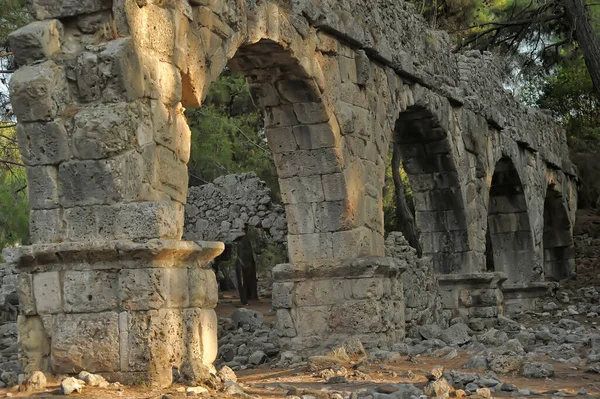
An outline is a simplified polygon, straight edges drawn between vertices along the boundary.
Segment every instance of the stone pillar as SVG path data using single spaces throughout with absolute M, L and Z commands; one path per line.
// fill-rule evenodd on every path
M 496 325 L 498 316 L 504 314 L 504 299 L 502 289 L 502 284 L 507 278 L 505 273 L 499 272 L 493 273 L 482 273 L 437 275 L 444 308 L 452 311 L 458 316 L 463 316 L 468 318 L 469 324 L 472 329 L 479 331 Z
M 316 265 L 307 264 L 299 265 L 283 264 L 276 267 L 273 272 L 275 282 L 273 286 L 273 306 L 277 312 L 277 326 L 283 347 L 294 350 L 302 350 L 306 353 L 322 353 L 323 349 L 338 345 L 350 337 L 357 337 L 368 347 L 386 347 L 404 338 L 404 305 L 403 286 L 401 276 L 406 267 L 405 262 L 392 258 L 358 258 L 341 261 L 334 260 Z
M 77 373 L 83 370 L 104 375 L 126 383 L 146 383 L 157 386 L 169 386 L 172 382 L 172 367 L 178 368 L 184 377 L 196 383 L 207 376 L 217 355 L 217 321 L 214 309 L 218 298 L 216 278 L 212 269 L 206 267 L 213 258 L 222 252 L 224 244 L 212 242 L 191 242 L 155 239 L 144 243 L 134 243 L 130 241 L 108 241 L 81 243 L 41 244 L 5 250 L 3 254 L 20 271 L 18 292 L 21 310 L 18 320 L 20 334 L 19 347 L 25 373 L 37 370 L 59 374 Z

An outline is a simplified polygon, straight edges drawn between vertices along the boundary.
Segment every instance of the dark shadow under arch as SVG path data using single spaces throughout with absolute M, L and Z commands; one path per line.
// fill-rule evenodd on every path
M 507 283 L 523 283 L 530 282 L 533 275 L 534 265 L 533 238 L 530 226 L 526 200 L 523 187 L 518 173 L 511 159 L 503 156 L 496 164 L 489 193 L 488 220 L 486 238 L 486 270 L 491 271 L 498 271 L 505 272 L 508 278 Z
M 435 273 L 446 274 L 463 272 L 470 269 L 470 260 L 465 207 L 456 166 L 451 149 L 451 143 L 446 132 L 441 126 L 437 118 L 428 110 L 419 106 L 414 106 L 401 113 L 396 123 L 394 142 L 400 148 L 404 170 L 408 175 L 413 193 L 416 225 L 419 231 L 423 255 L 433 257 Z
M 571 233 L 571 226 L 567 212 L 563 203 L 561 194 L 550 186 L 547 191 L 544 206 L 544 228 L 543 237 L 544 259 L 544 271 L 546 280 L 560 281 L 570 277 L 574 274 L 575 268 L 573 240 Z

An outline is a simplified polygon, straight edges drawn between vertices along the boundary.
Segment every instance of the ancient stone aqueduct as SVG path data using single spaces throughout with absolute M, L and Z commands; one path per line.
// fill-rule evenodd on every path
M 354 334 L 367 344 L 385 345 L 404 338 L 404 299 L 401 275 L 407 262 L 384 256 L 382 188 L 391 139 L 402 143 L 404 164 L 411 182 L 425 257 L 432 259 L 445 309 L 492 321 L 507 305 L 529 307 L 550 281 L 573 273 L 572 230 L 576 207 L 576 172 L 568 157 L 565 135 L 544 112 L 524 108 L 502 89 L 500 70 L 490 53 L 451 54 L 447 33 L 429 30 L 412 6 L 396 0 L 32 0 L 37 21 L 15 32 L 9 37 L 20 67 L 9 84 L 21 151 L 28 168 L 32 245 L 4 250 L 4 257 L 19 273 L 19 343 L 25 371 L 42 370 L 65 374 L 83 370 L 105 373 L 123 381 L 147 380 L 160 385 L 170 384 L 172 365 L 196 372 L 216 359 L 217 287 L 209 262 L 223 250 L 222 242 L 181 242 L 188 179 L 186 166 L 190 153 L 190 134 L 183 108 L 200 105 L 209 87 L 226 66 L 247 76 L 254 99 L 265 110 L 267 134 L 277 167 L 288 220 L 290 264 L 275 267 L 273 295 L 282 342 L 290 348 L 312 350 Z

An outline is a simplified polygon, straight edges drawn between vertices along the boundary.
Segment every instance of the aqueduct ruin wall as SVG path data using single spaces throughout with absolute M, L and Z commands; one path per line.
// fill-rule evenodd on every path
M 518 175 L 529 226 L 528 234 L 532 263 L 524 265 L 533 283 L 545 280 L 544 265 L 569 264 L 568 251 L 544 251 L 545 241 L 554 248 L 568 247 L 568 240 L 551 239 L 544 216 L 544 201 L 551 190 L 552 206 L 564 214 L 557 228 L 570 238 L 576 205 L 576 172 L 569 160 L 565 136 L 546 113 L 523 108 L 502 89 L 500 70 L 489 53 L 451 54 L 447 33 L 429 30 L 410 4 L 393 0 L 303 0 L 281 1 L 239 0 L 122 0 L 32 1 L 37 21 L 11 34 L 10 40 L 21 68 L 13 76 L 9 90 L 18 125 L 18 141 L 28 169 L 32 246 L 5 251 L 5 258 L 20 270 L 20 344 L 26 370 L 40 369 L 63 373 L 85 369 L 131 380 L 142 378 L 159 385 L 170 384 L 170 367 L 177 366 L 193 377 L 210 368 L 215 355 L 215 278 L 207 263 L 222 250 L 222 244 L 181 242 L 191 136 L 182 107 L 201 105 L 210 85 L 226 66 L 247 76 L 254 99 L 265 110 L 266 132 L 278 171 L 288 222 L 289 264 L 276 267 L 273 300 L 283 341 L 287 346 L 306 349 L 334 343 L 350 333 L 373 345 L 388 345 L 404 336 L 402 280 L 403 260 L 384 257 L 382 192 L 390 140 L 402 142 L 405 166 L 414 188 L 424 252 L 431 257 L 444 289 L 447 306 L 461 307 L 461 281 L 480 296 L 495 297 L 470 316 L 492 316 L 501 311 L 502 296 L 485 284 L 504 279 L 486 271 L 486 236 L 488 221 L 504 233 L 518 233 L 522 215 L 488 216 L 491 189 L 499 162 L 509 158 Z M 545 252 L 553 252 L 553 261 L 543 259 Z M 513 270 L 503 269 L 511 282 Z

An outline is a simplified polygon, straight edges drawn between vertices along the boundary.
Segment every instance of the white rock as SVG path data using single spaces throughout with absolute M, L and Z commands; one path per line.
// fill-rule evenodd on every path
M 74 392 L 81 392 L 84 386 L 85 386 L 85 382 L 81 380 L 77 379 L 73 377 L 69 377 L 62 380 L 60 385 L 62 394 L 67 395 L 69 395 Z

